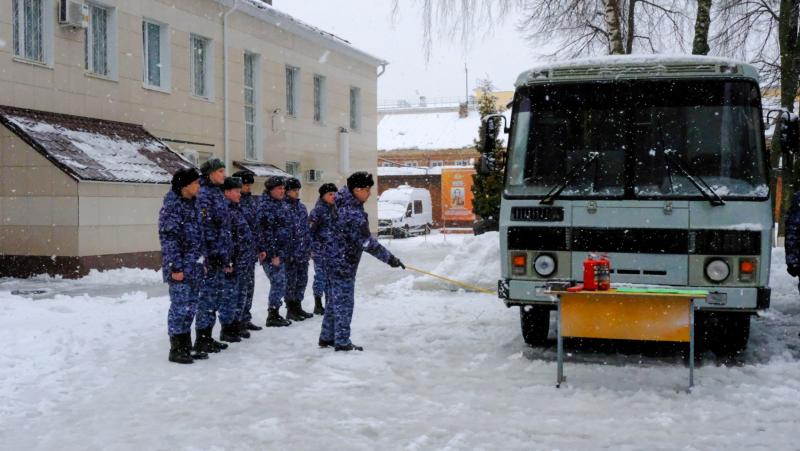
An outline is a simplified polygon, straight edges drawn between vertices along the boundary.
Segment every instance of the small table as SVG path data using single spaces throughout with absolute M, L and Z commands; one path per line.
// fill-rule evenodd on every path
M 557 372 L 557 388 L 566 380 L 563 373 L 563 337 L 678 342 L 689 343 L 689 389 L 693 388 L 695 343 L 694 330 L 694 320 L 695 300 L 707 298 L 707 292 L 698 290 L 644 289 L 631 289 L 622 288 L 603 291 L 554 291 L 550 293 L 558 297 L 557 342 L 558 367 Z

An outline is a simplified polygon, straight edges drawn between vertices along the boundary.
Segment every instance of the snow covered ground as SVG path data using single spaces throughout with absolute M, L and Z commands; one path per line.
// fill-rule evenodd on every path
M 254 332 L 253 338 L 191 366 L 167 362 L 166 313 L 169 299 L 156 271 L 125 270 L 96 273 L 77 281 L 42 278 L 24 281 L 0 278 L 0 448 L 9 450 L 308 449 L 739 449 L 796 450 L 800 416 L 800 305 L 794 281 L 786 276 L 781 249 L 773 253 L 773 307 L 753 322 L 750 348 L 734 363 L 719 362 L 708 354 L 696 373 L 696 387 L 691 395 L 684 392 L 687 370 L 677 352 L 573 354 L 565 366 L 568 384 L 555 389 L 555 348 L 533 349 L 522 344 L 517 309 L 507 309 L 494 296 L 453 290 L 438 282 L 390 268 L 365 255 L 358 279 L 353 339 L 367 351 L 347 354 L 316 348 L 320 320 L 316 318 L 285 328 Z M 473 283 L 493 287 L 499 271 L 496 233 L 479 237 L 447 235 L 383 242 L 405 262 Z M 261 272 L 257 277 L 255 319 L 264 322 L 267 281 Z M 23 296 L 10 294 L 18 289 L 43 289 L 45 293 Z

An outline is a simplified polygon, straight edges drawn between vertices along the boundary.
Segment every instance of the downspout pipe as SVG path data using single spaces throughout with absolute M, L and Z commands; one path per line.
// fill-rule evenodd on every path
M 239 0 L 233 0 L 233 5 L 223 16 L 223 73 L 224 95 L 224 159 L 226 170 L 229 174 L 232 170 L 231 167 L 229 143 L 230 143 L 229 130 L 229 90 L 228 67 L 229 54 L 228 37 L 228 26 L 229 16 L 238 8 Z

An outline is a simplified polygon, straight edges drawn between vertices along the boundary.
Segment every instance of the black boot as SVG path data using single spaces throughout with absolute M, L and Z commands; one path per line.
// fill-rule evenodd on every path
M 293 321 L 303 321 L 307 318 L 300 312 L 302 311 L 298 309 L 299 301 L 289 300 L 285 301 L 287 312 L 286 319 Z
M 343 351 L 347 352 L 352 351 L 363 351 L 363 347 L 355 345 L 351 343 L 351 344 L 340 346 L 335 346 L 335 351 Z
M 256 325 L 249 321 L 246 324 L 246 329 L 252 331 L 258 331 L 262 330 L 262 327 Z
M 227 344 L 218 342 L 213 339 L 211 335 L 212 331 L 211 327 L 204 329 L 196 329 L 197 336 L 194 347 L 195 351 L 199 352 L 216 353 L 228 347 Z
M 236 321 L 234 321 L 227 325 L 221 325 L 220 336 L 220 341 L 224 341 L 233 343 L 242 341 L 239 335 L 240 327 Z
M 319 339 L 318 343 L 319 347 L 324 348 L 326 348 L 334 346 L 334 340 L 327 340 Z
M 184 348 L 183 335 L 178 335 L 170 336 L 170 350 L 168 360 L 172 362 L 184 364 L 190 364 L 194 361 L 187 348 Z
M 296 313 L 304 317 L 304 319 L 312 318 L 315 314 L 308 312 L 304 311 L 302 307 L 302 299 L 300 300 L 296 300 L 295 303 Z
M 209 358 L 207 353 L 205 352 L 193 350 L 192 345 L 191 334 L 192 333 L 188 332 L 181 335 L 183 347 L 184 347 L 194 360 L 204 360 Z
M 291 325 L 291 321 L 283 318 L 279 313 L 278 309 L 269 308 L 268 312 L 268 316 L 266 322 L 266 327 L 283 327 Z
M 248 327 L 247 322 L 243 322 L 239 321 L 240 322 L 237 322 L 238 329 L 239 327 L 238 333 L 241 338 L 249 339 L 251 336 L 250 332 L 248 331 Z
M 322 304 L 322 300 L 321 296 L 315 296 L 315 304 L 313 313 L 316 315 L 324 315 L 324 308 Z

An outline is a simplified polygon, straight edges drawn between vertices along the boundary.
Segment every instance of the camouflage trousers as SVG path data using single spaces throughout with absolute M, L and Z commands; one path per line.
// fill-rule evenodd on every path
M 326 290 L 326 280 L 327 276 L 325 273 L 324 265 L 320 258 L 313 259 L 314 271 L 315 272 L 312 286 L 313 292 L 314 297 L 322 297 Z
M 238 293 L 240 297 L 241 313 L 239 317 L 240 321 L 245 322 L 250 322 L 252 319 L 251 311 L 254 291 L 255 265 L 248 265 L 246 268 L 237 269 L 238 283 Z
M 329 341 L 333 340 L 336 346 L 345 346 L 350 344 L 351 323 L 354 309 L 354 292 L 355 278 L 344 278 L 336 276 L 328 276 L 327 280 L 330 293 L 326 293 L 326 303 L 321 332 L 320 337 L 320 341 Z M 328 274 L 328 270 L 322 272 Z
M 225 274 L 223 278 L 223 295 L 219 307 L 219 319 L 221 324 L 226 325 L 230 324 L 239 319 L 243 306 L 241 302 L 244 299 L 240 296 L 238 278 L 236 272 Z
M 286 276 L 287 280 L 286 299 L 302 301 L 305 295 L 306 288 L 308 283 L 308 259 L 289 259 L 286 263 Z
M 262 264 L 262 266 L 270 282 L 270 288 L 268 296 L 268 308 L 273 309 L 278 309 L 282 304 L 282 300 L 286 293 L 287 284 L 285 262 L 281 262 L 278 266 L 272 265 L 269 258 L 266 258 Z
M 189 333 L 197 311 L 199 292 L 199 281 L 195 279 L 189 280 L 185 279 L 181 282 L 171 281 L 168 283 L 169 287 L 170 305 L 167 316 L 168 334 L 172 336 Z
M 211 328 L 215 325 L 217 312 L 221 305 L 225 295 L 225 275 L 222 267 L 208 267 L 200 289 L 200 293 L 196 321 L 196 329 L 203 329 Z

